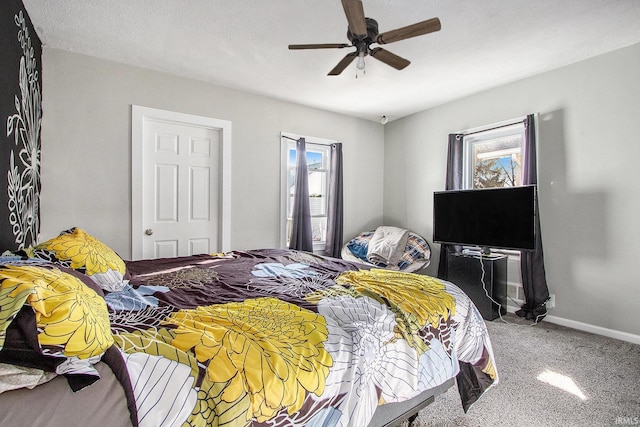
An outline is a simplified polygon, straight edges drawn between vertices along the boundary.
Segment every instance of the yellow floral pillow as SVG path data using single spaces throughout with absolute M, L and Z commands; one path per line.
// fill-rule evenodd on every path
M 85 359 L 101 355 L 113 344 L 108 311 L 105 299 L 87 286 L 79 279 L 56 268 L 47 268 L 36 265 L 8 265 L 0 266 L 0 304 L 3 309 L 0 318 L 0 349 L 4 346 L 6 332 L 10 323 L 24 305 L 30 305 L 34 312 L 38 331 L 38 341 L 42 349 L 48 348 L 50 353 L 61 353 L 65 356 Z
M 31 260 L 0 264 L 0 351 L 0 362 L 21 366 L 38 368 L 65 376 L 72 390 L 77 391 L 97 381 L 101 376 L 93 366 L 113 344 L 108 309 L 100 290 L 87 276 L 58 265 Z
M 126 266 L 124 262 L 115 252 L 102 242 L 78 227 L 64 231 L 58 236 L 38 245 L 33 248 L 33 256 L 39 258 L 54 262 L 81 272 L 89 276 L 103 289 L 110 292 L 119 291 L 126 285 Z

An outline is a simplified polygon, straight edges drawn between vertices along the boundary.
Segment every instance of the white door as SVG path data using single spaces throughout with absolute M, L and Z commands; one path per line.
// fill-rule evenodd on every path
M 134 149 L 140 157 L 137 165 L 137 154 L 133 156 L 132 199 L 132 250 L 134 259 L 169 257 L 218 252 L 228 250 L 228 220 L 224 203 L 228 185 L 228 165 L 225 161 L 230 133 L 226 122 L 158 110 L 144 109 L 143 114 L 133 114 L 131 119 L 140 121 L 135 130 L 139 135 L 131 135 Z M 140 146 L 133 140 L 140 137 Z M 140 113 L 139 108 L 134 106 L 134 112 Z

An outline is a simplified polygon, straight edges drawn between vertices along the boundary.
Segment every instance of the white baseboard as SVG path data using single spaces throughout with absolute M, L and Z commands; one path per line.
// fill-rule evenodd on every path
M 572 320 L 550 315 L 546 315 L 543 321 L 567 327 L 616 339 L 629 342 L 635 344 L 640 344 L 640 335 L 637 335 L 629 333 L 606 328 L 581 322 Z M 514 313 L 520 308 L 509 305 L 507 307 L 507 312 Z

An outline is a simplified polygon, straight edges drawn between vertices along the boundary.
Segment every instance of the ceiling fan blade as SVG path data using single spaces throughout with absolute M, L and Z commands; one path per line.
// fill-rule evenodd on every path
M 365 38 L 367 35 L 367 28 L 362 0 L 341 0 L 348 23 L 348 26 L 351 33 L 358 38 Z
M 340 48 L 352 47 L 352 44 L 336 43 L 327 43 L 325 44 L 291 44 L 287 47 L 291 50 L 314 49 Z
M 327 75 L 334 76 L 341 74 L 344 69 L 358 56 L 358 52 L 353 52 L 346 55 Z
M 441 29 L 441 24 L 439 18 L 434 18 L 427 20 L 404 27 L 379 34 L 375 41 L 379 44 L 387 44 L 414 37 L 438 31 Z
M 369 54 L 373 57 L 390 66 L 398 70 L 402 70 L 410 64 L 410 61 L 407 60 L 384 49 L 378 47 L 371 50 Z

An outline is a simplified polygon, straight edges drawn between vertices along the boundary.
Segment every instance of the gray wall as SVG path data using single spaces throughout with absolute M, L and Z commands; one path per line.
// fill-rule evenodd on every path
M 209 84 L 48 48 L 43 57 L 42 238 L 46 239 L 71 226 L 82 226 L 128 258 L 130 254 L 131 167 L 130 104 L 134 104 L 229 120 L 233 122 L 231 246 L 236 249 L 278 246 L 279 239 L 280 130 L 343 141 L 345 160 L 345 238 L 382 223 L 406 226 L 431 240 L 432 192 L 443 188 L 447 133 L 539 112 L 539 191 L 549 290 L 557 296 L 552 315 L 640 336 L 640 324 L 630 321 L 640 305 L 640 278 L 635 257 L 640 251 L 640 190 L 634 176 L 640 154 L 640 143 L 632 128 L 640 112 L 640 44 L 602 56 L 471 96 L 382 126 L 364 121 Z M 435 273 L 438 246 L 433 244 L 436 253 L 428 272 Z
M 41 240 L 47 239 L 72 226 L 81 227 L 102 240 L 127 259 L 131 254 L 131 104 L 232 121 L 232 163 L 231 248 L 238 249 L 279 246 L 280 184 L 280 131 L 343 141 L 345 216 L 345 240 L 365 228 L 372 228 L 381 223 L 383 210 L 384 131 L 382 125 L 231 89 L 59 50 L 45 48 L 43 59 L 43 87 Z
M 521 116 L 535 112 L 539 113 L 538 157 L 540 210 L 549 291 L 556 295 L 556 308 L 551 310 L 550 315 L 603 328 L 640 335 L 640 322 L 633 320 L 640 306 L 640 273 L 637 256 L 640 252 L 640 190 L 635 172 L 640 158 L 640 139 L 634 129 L 640 115 L 640 43 L 608 54 L 487 91 L 392 122 L 385 127 L 384 223 L 408 226 L 430 239 L 432 232 L 432 192 L 444 189 L 447 134 L 454 132 Z M 436 256 L 430 265 L 430 272 L 435 274 L 437 262 Z

